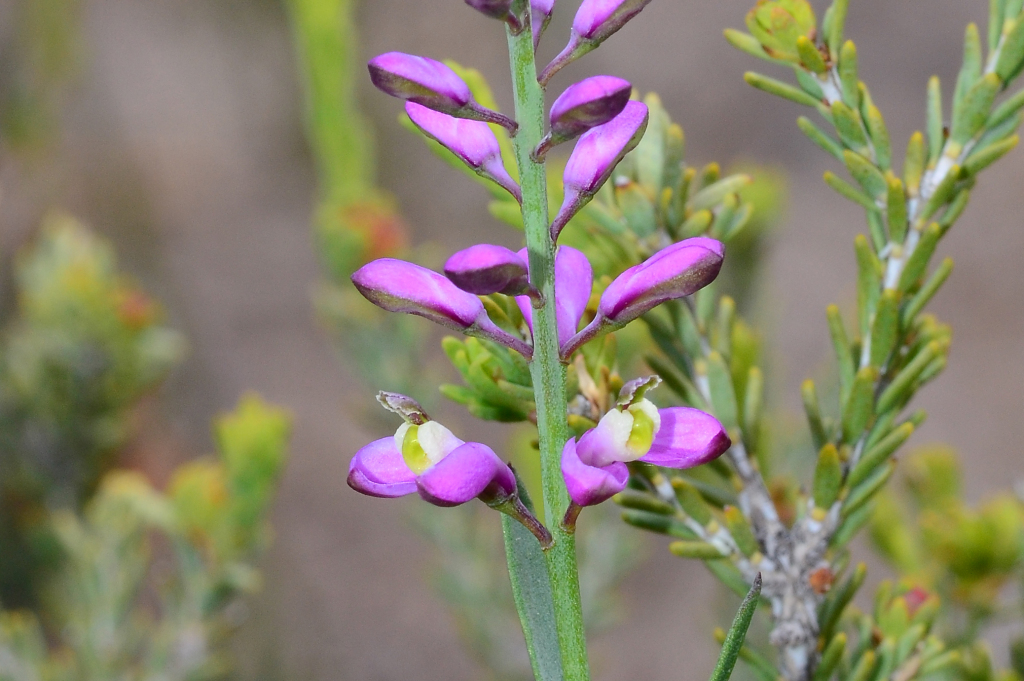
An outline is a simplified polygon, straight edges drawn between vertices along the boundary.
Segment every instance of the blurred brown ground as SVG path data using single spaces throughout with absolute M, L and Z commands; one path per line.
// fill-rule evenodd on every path
M 0 160 L 2 248 L 7 253 L 25 238 L 48 205 L 64 206 L 116 240 L 127 265 L 168 307 L 174 321 L 191 338 L 192 353 L 165 393 L 171 433 L 183 450 L 208 448 L 207 419 L 251 388 L 290 408 L 297 418 L 293 453 L 275 517 L 276 543 L 266 562 L 267 584 L 239 645 L 246 677 L 308 679 L 460 681 L 482 677 L 458 645 L 450 617 L 422 582 L 425 548 L 404 519 L 411 507 L 359 498 L 343 485 L 347 463 L 356 445 L 372 436 L 344 412 L 358 386 L 312 318 L 310 290 L 319 275 L 308 237 L 315 179 L 302 137 L 298 89 L 283 10 L 272 0 L 84 0 L 86 69 L 69 98 L 58 164 L 43 171 Z M 725 26 L 739 27 L 751 1 L 656 0 L 626 30 L 554 82 L 553 92 L 589 73 L 608 72 L 628 78 L 642 91 L 656 90 L 686 131 L 690 162 L 751 160 L 779 165 L 790 176 L 790 212 L 774 241 L 764 298 L 772 314 L 770 336 L 775 348 L 774 391 L 796 410 L 799 380 L 821 374 L 829 359 L 824 306 L 853 299 L 853 236 L 863 229 L 862 212 L 832 193 L 820 179 L 833 164 L 796 130 L 797 107 L 756 92 L 740 79 L 745 69 L 773 70 L 729 48 L 720 35 Z M 939 250 L 956 258 L 957 269 L 932 309 L 956 329 L 951 368 L 919 400 L 931 418 L 914 442 L 946 441 L 962 449 L 970 498 L 1007 486 L 1024 472 L 1019 444 L 1024 434 L 1024 269 L 1024 153 L 1017 151 L 984 176 L 964 217 Z M 624 584 L 629 606 L 624 622 L 591 643 L 599 678 L 704 679 L 714 662 L 712 580 L 700 567 L 658 552 Z M 860 48 L 862 74 L 889 123 L 897 147 L 922 123 L 925 79 L 936 72 L 951 89 L 966 21 L 985 21 L 984 0 L 854 0 L 847 29 Z M 419 240 L 443 240 L 451 249 L 484 239 L 513 243 L 516 237 L 487 217 L 483 193 L 437 161 L 396 123 L 398 105 L 366 86 L 363 104 L 377 126 L 382 183 L 398 195 Z M 454 0 L 374 0 L 362 7 L 363 55 L 396 49 L 472 64 L 489 75 L 506 109 L 508 78 L 500 29 Z M 565 36 L 576 3 L 563 0 L 542 51 L 549 56 Z

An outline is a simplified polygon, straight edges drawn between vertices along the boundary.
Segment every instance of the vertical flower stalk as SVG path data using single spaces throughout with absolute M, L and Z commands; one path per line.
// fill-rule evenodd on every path
M 518 134 L 513 139 L 519 169 L 522 198 L 522 214 L 529 260 L 531 286 L 542 294 L 545 304 L 534 313 L 533 334 L 534 343 L 531 370 L 535 394 L 545 514 L 553 534 L 553 545 L 544 552 L 550 578 L 563 671 L 566 681 L 585 681 L 590 679 L 583 626 L 574 536 L 560 527 L 557 522 L 569 508 L 569 497 L 561 472 L 561 453 L 569 434 L 567 423 L 566 366 L 561 362 L 556 316 L 554 276 L 555 245 L 549 234 L 545 165 L 530 156 L 544 136 L 544 93 L 538 82 L 532 31 L 527 20 L 526 29 L 517 34 L 507 31 Z

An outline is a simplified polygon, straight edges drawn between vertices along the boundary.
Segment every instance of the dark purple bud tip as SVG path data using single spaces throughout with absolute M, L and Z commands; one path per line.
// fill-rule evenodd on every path
M 489 17 L 500 20 L 505 20 L 509 13 L 513 3 L 512 0 L 465 0 L 466 4 Z
M 598 310 L 598 317 L 606 319 L 617 326 L 633 320 L 665 301 L 691 295 L 709 284 L 717 277 L 724 259 L 724 244 L 708 237 L 697 237 L 679 242 L 659 252 L 644 262 L 625 271 L 611 283 L 602 295 Z
M 552 136 L 570 139 L 582 134 L 591 128 L 607 123 L 623 112 L 629 101 L 632 87 L 628 81 L 614 76 L 601 75 L 588 78 L 569 87 L 556 99 L 551 108 L 550 115 Z
M 389 52 L 373 58 L 368 64 L 371 80 L 378 89 L 392 96 L 417 103 L 435 110 L 453 113 L 462 109 L 473 100 L 468 86 L 451 68 L 440 62 L 429 58 L 397 52 Z
M 514 134 L 518 126 L 514 121 L 499 113 L 482 107 L 474 101 L 469 87 L 455 71 L 443 63 L 429 58 L 397 52 L 389 52 L 374 58 L 368 64 L 371 80 L 376 87 L 387 94 L 459 118 L 495 123 L 504 127 Z
M 576 213 L 587 204 L 611 175 L 615 167 L 627 153 L 636 147 L 645 132 L 648 121 L 648 107 L 641 102 L 628 101 L 620 114 L 605 124 L 592 128 L 582 135 L 571 154 L 563 174 L 564 194 L 563 203 L 551 227 L 552 238 L 556 239 L 561 230 Z
M 517 254 L 502 246 L 487 244 L 478 244 L 451 255 L 444 268 L 445 275 L 457 286 L 464 291 L 478 295 L 489 295 L 495 293 L 502 293 L 508 295 L 522 295 L 529 290 L 527 263 Z
M 555 0 L 531 0 L 530 2 L 534 48 L 536 48 L 542 35 L 550 21 L 555 3 Z

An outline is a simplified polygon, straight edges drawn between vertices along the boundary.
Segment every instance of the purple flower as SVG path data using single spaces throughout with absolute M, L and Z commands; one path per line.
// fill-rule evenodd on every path
M 563 357 L 567 357 L 576 349 L 612 327 L 621 327 L 664 302 L 690 295 L 709 284 L 717 277 L 724 259 L 724 244 L 708 237 L 696 237 L 681 241 L 657 253 L 647 260 L 624 271 L 602 293 L 595 319 L 584 329 L 563 346 Z
M 593 76 L 568 87 L 555 101 L 550 110 L 551 130 L 538 146 L 534 153 L 535 158 L 542 159 L 551 147 L 579 136 L 590 129 L 608 122 L 620 114 L 630 100 L 631 84 L 626 80 L 611 76 Z
M 599 503 L 624 489 L 627 477 L 625 462 L 640 461 L 658 466 L 680 469 L 697 466 L 717 458 L 732 445 L 722 425 L 712 416 L 697 409 L 682 407 L 658 409 L 639 392 L 624 400 L 620 398 L 619 404 L 603 416 L 596 427 L 587 432 L 575 444 L 571 439 L 563 451 L 562 469 L 570 495 L 576 504 L 583 506 Z M 656 380 L 644 379 L 650 387 L 657 385 Z
M 495 293 L 501 293 L 507 295 L 522 295 L 529 290 L 528 265 L 519 255 L 502 246 L 487 244 L 479 244 L 458 252 L 451 256 L 444 266 L 445 275 L 462 290 L 478 295 L 489 295 Z
M 558 246 L 555 259 L 555 301 L 559 343 L 562 344 L 575 335 L 591 295 L 593 278 L 591 265 L 584 254 L 575 248 L 564 246 Z M 531 298 L 527 296 L 518 296 L 516 301 L 532 333 L 533 326 Z M 528 262 L 528 253 L 525 248 L 518 253 L 522 259 Z
M 610 121 L 586 131 L 576 144 L 563 173 L 564 197 L 563 203 L 551 226 L 551 236 L 556 240 L 561 230 L 578 211 L 589 202 L 609 177 L 620 160 L 639 143 L 646 129 L 648 120 L 648 107 L 641 102 L 629 101 L 621 113 Z
M 407 422 L 400 427 L 394 436 L 374 441 L 360 449 L 350 463 L 348 481 L 350 487 L 366 495 L 390 498 L 403 496 L 418 492 L 423 499 L 437 506 L 452 506 L 464 503 L 478 497 L 490 505 L 499 505 L 516 497 L 517 489 L 514 473 L 489 447 L 480 443 L 462 441 L 439 423 L 430 420 L 418 425 Z
M 383 258 L 366 264 L 352 275 L 352 281 L 361 294 L 374 304 L 388 311 L 408 313 L 424 317 L 441 325 L 464 333 L 489 339 L 515 349 L 529 359 L 532 354 L 532 348 L 496 326 L 489 318 L 479 298 L 457 287 L 445 277 L 430 270 L 402 260 Z
M 450 150 L 478 174 L 491 180 L 511 193 L 520 202 L 521 194 L 519 186 L 509 175 L 502 162 L 501 151 L 497 138 L 487 123 L 479 121 L 453 117 L 410 101 L 405 104 L 406 111 L 413 123 L 428 136 L 435 140 Z
M 569 42 L 563 50 L 544 70 L 539 79 L 544 86 L 558 70 L 594 49 L 622 27 L 648 4 L 651 0 L 583 0 L 575 16 L 570 34 Z
M 376 87 L 389 95 L 416 103 L 431 109 L 457 117 L 490 122 L 501 125 L 514 133 L 517 127 L 514 121 L 501 114 L 482 107 L 474 101 L 469 87 L 450 67 L 433 59 L 397 52 L 389 52 L 373 58 L 368 64 L 371 80 Z

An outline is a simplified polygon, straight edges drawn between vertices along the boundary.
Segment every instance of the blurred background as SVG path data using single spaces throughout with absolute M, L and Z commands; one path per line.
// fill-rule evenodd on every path
M 317 205 L 316 167 L 303 128 L 303 94 L 287 5 L 279 0 L 0 0 L 0 87 L 7 121 L 0 152 L 0 256 L 4 302 L 8 314 L 16 307 L 15 257 L 57 210 L 72 215 L 114 245 L 121 268 L 152 297 L 184 340 L 182 359 L 133 411 L 131 434 L 115 455 L 162 487 L 178 465 L 215 449 L 210 417 L 231 409 L 242 393 L 253 390 L 292 414 L 291 452 L 271 517 L 273 543 L 259 565 L 264 568 L 262 590 L 244 603 L 248 617 L 232 644 L 240 679 L 481 679 L 480 667 L 460 644 L 454 619 L 425 581 L 433 562 L 423 535 L 410 519 L 421 509 L 411 503 L 386 503 L 354 495 L 344 484 L 348 463 L 357 446 L 393 427 L 365 417 L 373 393 L 340 351 L 313 308 L 317 282 L 323 278 L 309 227 Z M 801 380 L 828 372 L 827 303 L 848 303 L 854 296 L 853 236 L 864 230 L 862 212 L 827 189 L 821 174 L 835 165 L 795 128 L 796 107 L 753 90 L 741 81 L 752 61 L 722 39 L 722 28 L 741 27 L 749 0 L 657 0 L 599 51 L 557 76 L 552 93 L 586 75 L 610 73 L 629 79 L 641 93 L 655 91 L 686 132 L 688 159 L 696 165 L 718 160 L 725 168 L 752 162 L 776 168 L 788 188 L 784 218 L 771 235 L 758 321 L 768 330 L 770 394 L 796 413 Z M 939 249 L 957 268 L 932 310 L 955 330 L 950 369 L 917 405 L 930 412 L 914 443 L 947 442 L 962 452 L 968 500 L 1008 487 L 1024 472 L 1024 154 L 1014 152 L 980 182 L 965 216 Z M 717 653 L 709 629 L 721 622 L 714 579 L 697 563 L 672 559 L 665 551 L 648 551 L 649 559 L 624 578 L 619 619 L 592 642 L 597 678 L 690 678 L 710 669 Z M 970 21 L 984 22 L 987 4 L 981 0 L 931 0 L 927 3 L 854 0 L 846 32 L 858 42 L 862 76 L 883 111 L 898 149 L 923 121 L 927 77 L 936 73 L 951 83 L 959 67 L 963 28 Z M 399 106 L 360 77 L 358 103 L 371 123 L 381 187 L 395 195 L 413 243 L 442 243 L 444 254 L 483 240 L 517 247 L 519 235 L 487 214 L 487 193 L 439 161 L 398 122 Z M 510 109 L 505 42 L 498 25 L 452 0 L 374 0 L 357 8 L 360 61 L 392 49 L 457 61 L 482 70 L 504 109 Z M 540 52 L 553 57 L 567 33 L 575 5 L 562 0 Z M 65 53 L 51 70 L 43 57 L 32 57 L 32 30 L 47 32 Z M 500 438 L 501 427 L 480 425 L 451 407 L 449 420 L 465 432 Z M 32 70 L 31 59 L 43 59 L 45 69 Z

